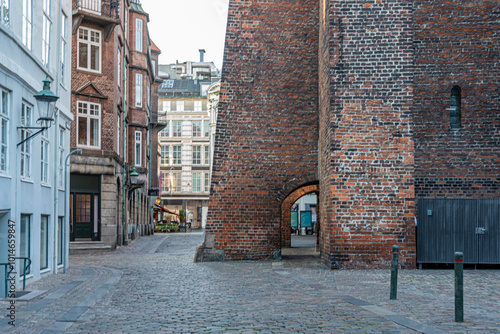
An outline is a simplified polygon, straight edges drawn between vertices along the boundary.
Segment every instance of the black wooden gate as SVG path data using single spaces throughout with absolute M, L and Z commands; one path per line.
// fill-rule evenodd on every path
M 500 199 L 419 199 L 418 203 L 417 230 L 417 263 L 454 263 L 454 251 L 461 251 L 464 255 L 464 263 L 479 264 L 500 264 Z

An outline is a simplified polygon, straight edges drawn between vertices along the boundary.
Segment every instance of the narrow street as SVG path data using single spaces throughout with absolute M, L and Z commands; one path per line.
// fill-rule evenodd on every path
M 316 257 L 260 262 L 193 263 L 195 247 L 203 241 L 203 233 L 194 231 L 190 233 L 162 234 L 139 238 L 130 245 L 106 254 L 71 256 L 68 274 L 49 275 L 27 286 L 27 290 L 44 292 L 29 301 L 16 301 L 16 327 L 8 326 L 5 311 L 1 314 L 0 333 L 253 333 L 438 333 L 442 332 L 465 333 L 491 333 L 499 331 L 500 270 L 465 270 L 465 322 L 461 324 L 454 323 L 453 270 L 400 270 L 398 300 L 389 301 L 389 282 L 390 272 L 381 270 L 331 271 L 325 268 Z M 0 301 L 1 310 L 7 310 L 8 301 Z

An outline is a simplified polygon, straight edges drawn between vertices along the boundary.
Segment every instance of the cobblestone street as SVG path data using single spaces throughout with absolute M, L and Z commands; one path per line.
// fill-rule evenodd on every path
M 68 274 L 50 275 L 26 286 L 28 291 L 47 291 L 28 301 L 16 301 L 16 327 L 9 326 L 5 316 L 8 302 L 0 300 L 1 312 L 0 333 L 254 333 L 438 333 L 442 332 L 463 333 L 495 333 L 500 331 L 500 312 L 498 306 L 500 298 L 500 270 L 468 270 L 464 272 L 465 308 L 465 323 L 454 323 L 454 283 L 453 270 L 400 270 L 398 300 L 389 301 L 389 271 L 373 270 L 328 270 L 315 258 L 307 257 L 302 261 L 287 259 L 282 261 L 254 262 L 193 263 L 195 247 L 203 241 L 203 233 L 194 231 L 186 234 L 161 234 L 137 239 L 131 245 L 103 255 L 87 255 L 71 256 Z

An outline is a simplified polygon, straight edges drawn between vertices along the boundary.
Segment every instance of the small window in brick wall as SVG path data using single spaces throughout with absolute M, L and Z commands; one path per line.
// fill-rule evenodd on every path
M 450 107 L 449 112 L 450 110 L 450 128 L 455 129 L 460 128 L 461 126 L 461 91 L 460 87 L 456 86 L 454 86 L 451 90 Z

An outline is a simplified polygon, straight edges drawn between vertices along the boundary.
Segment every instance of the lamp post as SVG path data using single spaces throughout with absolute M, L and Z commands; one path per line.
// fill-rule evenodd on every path
M 39 131 L 22 140 L 16 145 L 19 146 L 25 142 L 39 134 L 50 127 L 52 122 L 55 121 L 53 117 L 55 109 L 55 105 L 59 97 L 54 94 L 50 89 L 51 80 L 47 76 L 43 83 L 43 89 L 34 96 L 37 102 L 39 117 L 37 121 L 41 126 L 39 127 L 18 127 L 18 129 L 39 129 Z

